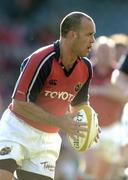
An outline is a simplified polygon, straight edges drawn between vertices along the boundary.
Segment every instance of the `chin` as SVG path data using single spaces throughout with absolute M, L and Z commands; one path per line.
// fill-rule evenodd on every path
M 89 53 L 82 53 L 84 54 L 80 57 L 83 57 L 88 56 Z

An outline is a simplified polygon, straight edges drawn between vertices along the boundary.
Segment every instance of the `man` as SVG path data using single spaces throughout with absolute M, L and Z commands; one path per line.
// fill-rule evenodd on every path
M 122 139 L 122 143 L 123 145 L 128 144 L 128 137 L 127 132 L 128 132 L 127 128 L 128 122 L 128 115 L 127 117 L 128 109 L 128 54 L 124 54 L 123 56 L 122 54 L 121 60 L 120 58 L 118 69 L 117 69 L 113 72 L 112 79 L 113 84 L 116 88 L 117 90 L 118 88 L 118 92 L 120 92 L 119 96 L 124 100 L 124 106 L 121 119 L 121 123 L 123 124 L 123 134 L 125 135 Z
M 120 97 L 124 102 L 124 107 L 122 113 L 121 119 L 121 123 L 120 125 L 122 130 L 120 134 L 121 148 L 121 166 L 124 170 L 123 169 L 124 177 L 122 178 L 127 179 L 127 173 L 125 173 L 127 169 L 128 163 L 128 53 L 127 53 L 123 55 L 122 55 L 120 60 L 119 63 L 118 69 L 116 69 L 113 73 L 112 78 L 112 82 L 115 87 L 118 91 L 118 94 Z
M 86 124 L 76 123 L 73 119 L 76 114 L 69 111 L 70 107 L 83 103 L 88 103 L 88 90 L 92 74 L 92 67 L 90 61 L 86 58 L 82 58 L 87 55 L 94 42 L 94 35 L 96 31 L 93 19 L 88 15 L 81 12 L 72 12 L 63 19 L 60 25 L 60 39 L 51 45 L 41 48 L 24 60 L 21 66 L 21 72 L 16 84 L 12 97 L 12 102 L 4 113 L 0 123 L 0 180 L 12 180 L 14 171 L 17 171 L 18 180 L 27 180 L 32 179 L 38 180 L 43 179 L 47 180 L 54 179 L 55 168 L 56 160 L 58 159 L 61 143 L 61 139 L 58 133 L 60 129 L 75 139 L 78 136 L 83 137 L 83 132 L 87 129 Z

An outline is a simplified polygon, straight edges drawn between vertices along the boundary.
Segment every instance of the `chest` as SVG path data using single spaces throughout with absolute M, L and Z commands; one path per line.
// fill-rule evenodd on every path
M 72 94 L 76 94 L 81 88 L 86 81 L 87 81 L 88 77 L 88 69 L 86 65 L 82 62 L 77 63 L 70 74 L 70 75 L 67 76 L 64 70 L 60 64 L 58 62 L 54 61 L 53 62 L 52 66 L 51 71 L 44 85 L 44 89 L 46 90 L 46 89 L 53 92 L 53 91 L 62 92 L 67 92 Z

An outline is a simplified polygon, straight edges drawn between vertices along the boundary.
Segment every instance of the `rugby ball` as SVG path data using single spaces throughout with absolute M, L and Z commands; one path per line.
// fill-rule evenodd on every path
M 74 140 L 68 135 L 67 135 L 70 145 L 71 143 L 72 148 L 76 150 L 77 151 L 84 151 L 88 149 L 93 143 L 97 135 L 99 126 L 98 123 L 97 113 L 94 110 L 91 106 L 87 105 L 82 105 L 78 107 L 77 108 L 78 113 L 77 115 L 74 119 L 75 121 L 82 122 L 86 122 L 88 127 L 88 130 L 84 132 L 85 136 L 86 137 L 76 137 L 76 140 Z

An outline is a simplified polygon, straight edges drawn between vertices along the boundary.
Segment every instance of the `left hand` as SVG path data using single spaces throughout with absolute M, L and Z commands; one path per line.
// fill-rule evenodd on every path
M 101 129 L 99 125 L 97 134 L 94 140 L 97 144 L 100 138 Z

